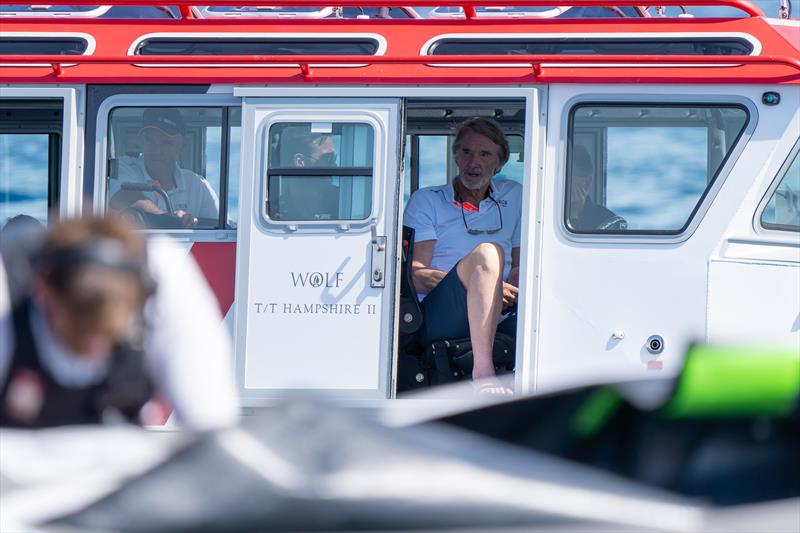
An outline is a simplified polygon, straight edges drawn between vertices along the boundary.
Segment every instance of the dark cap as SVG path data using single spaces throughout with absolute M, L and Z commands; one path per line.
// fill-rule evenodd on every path
M 151 128 L 155 128 L 160 130 L 167 135 L 175 135 L 179 134 L 183 135 L 185 132 L 185 125 L 181 114 L 176 108 L 147 108 L 143 114 L 143 122 L 142 129 Z

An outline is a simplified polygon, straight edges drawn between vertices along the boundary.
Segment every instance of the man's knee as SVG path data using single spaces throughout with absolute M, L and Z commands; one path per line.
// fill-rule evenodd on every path
M 500 275 L 503 271 L 504 267 L 504 252 L 501 246 L 497 244 L 487 242 L 478 245 L 460 261 L 458 267 L 459 277 L 464 281 L 469 278 L 472 273 L 477 272 Z
M 473 249 L 468 256 L 470 256 L 474 259 L 476 264 L 484 267 L 504 269 L 504 251 L 501 245 L 494 243 L 486 242 L 480 244 Z

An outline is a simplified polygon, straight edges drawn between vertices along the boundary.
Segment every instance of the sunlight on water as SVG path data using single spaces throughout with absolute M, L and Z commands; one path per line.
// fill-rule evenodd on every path
M 47 220 L 48 203 L 48 150 L 49 140 L 47 134 L 0 134 L 0 226 L 5 224 L 6 220 L 19 214 L 31 215 L 45 224 Z
M 677 230 L 683 226 L 707 185 L 707 129 L 698 127 L 641 127 L 609 127 L 608 132 L 607 181 L 607 207 L 627 220 L 629 229 L 649 228 Z

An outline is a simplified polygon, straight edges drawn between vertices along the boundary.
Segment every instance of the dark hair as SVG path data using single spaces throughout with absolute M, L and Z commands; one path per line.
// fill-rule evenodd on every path
M 311 155 L 313 143 L 318 142 L 323 139 L 332 135 L 328 133 L 314 133 L 310 131 L 310 126 L 290 126 L 283 129 L 280 136 L 281 154 L 287 157 L 291 157 L 298 153 L 306 157 Z
M 96 275 L 102 272 L 123 276 L 135 283 L 141 306 L 155 287 L 147 267 L 146 247 L 143 238 L 121 219 L 111 218 L 84 218 L 66 220 L 52 226 L 46 233 L 43 244 L 34 261 L 34 268 L 38 277 L 58 295 L 60 299 L 86 322 L 96 322 L 101 320 L 103 315 L 119 294 L 120 286 L 107 276 Z
M 462 122 L 456 126 L 456 135 L 452 149 L 454 154 L 457 152 L 464 135 L 468 131 L 485 136 L 498 146 L 498 157 L 502 166 L 508 161 L 510 153 L 509 145 L 505 135 L 499 123 L 493 119 L 478 117 L 473 117 Z
M 594 167 L 591 156 L 588 151 L 583 145 L 573 144 L 572 158 L 571 171 L 571 175 L 576 176 L 593 176 L 594 172 Z

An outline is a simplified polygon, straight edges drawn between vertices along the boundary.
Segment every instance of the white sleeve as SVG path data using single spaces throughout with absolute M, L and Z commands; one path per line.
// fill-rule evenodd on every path
M 435 208 L 430 200 L 434 198 L 434 193 L 428 190 L 423 189 L 415 192 L 411 197 L 404 213 L 404 225 L 411 227 L 415 230 L 414 238 L 415 242 L 419 242 L 438 239 L 435 222 Z
M 2 258 L 0 255 L 0 388 L 4 385 L 6 381 L 12 355 L 13 343 L 12 310 L 10 300 L 10 294 L 7 282 L 7 278 Z
M 219 202 L 217 194 L 209 182 L 205 178 L 200 178 L 205 190 L 204 192 L 201 209 L 195 215 L 204 218 L 218 218 L 219 214 Z
M 138 165 L 140 164 L 138 157 L 126 156 L 118 157 L 116 162 L 117 166 L 117 175 L 116 179 L 107 179 L 107 199 L 111 199 L 113 195 L 121 190 L 121 183 L 126 182 L 146 182 L 147 180 L 143 175 Z
M 149 327 L 145 347 L 148 363 L 158 387 L 172 405 L 176 419 L 182 427 L 194 430 L 204 430 L 222 427 L 235 423 L 240 414 L 233 372 L 233 361 L 230 337 L 224 325 L 215 299 L 197 265 L 183 249 L 173 242 L 163 238 L 149 241 L 149 264 L 157 284 L 156 294 L 149 302 L 145 312 Z

